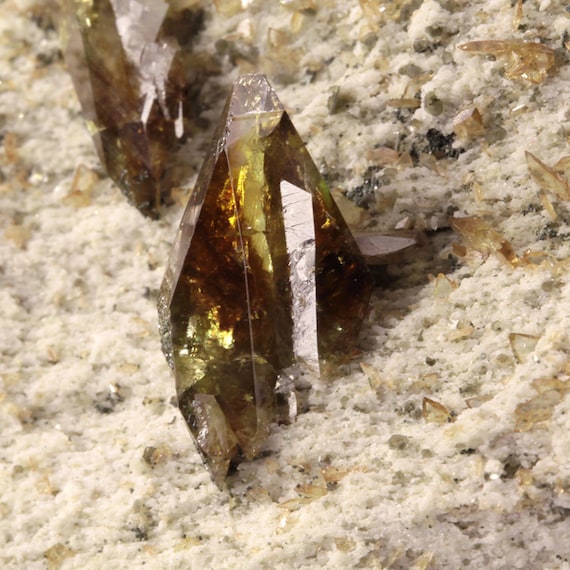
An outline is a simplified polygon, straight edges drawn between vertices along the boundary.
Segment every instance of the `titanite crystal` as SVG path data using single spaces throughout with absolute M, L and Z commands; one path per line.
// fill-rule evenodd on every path
M 167 198 L 172 187 L 183 182 L 187 174 L 185 166 L 189 130 L 197 114 L 196 101 L 202 84 L 200 67 L 191 48 L 201 25 L 202 14 L 193 1 L 167 3 L 162 0 L 63 0 L 62 34 L 64 55 L 99 156 L 110 176 L 137 208 L 146 215 L 156 216 L 159 204 Z
M 258 454 L 277 415 L 277 393 L 296 372 L 307 370 L 318 372 L 321 362 L 346 353 L 355 341 L 366 309 L 372 285 L 368 270 L 349 231 L 296 130 L 264 75 L 245 75 L 235 81 L 211 155 L 207 158 L 184 214 L 160 293 L 159 306 L 164 351 L 175 373 L 179 407 L 216 482 L 221 485 L 231 464 Z

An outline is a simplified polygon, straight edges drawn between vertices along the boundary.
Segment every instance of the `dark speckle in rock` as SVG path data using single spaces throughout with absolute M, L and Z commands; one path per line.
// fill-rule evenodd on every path
M 375 203 L 375 195 L 381 186 L 379 170 L 373 167 L 368 169 L 365 175 L 363 183 L 354 187 L 346 193 L 346 197 L 354 202 L 358 206 L 367 209 Z
M 109 414 L 113 412 L 118 404 L 124 401 L 124 397 L 122 393 L 119 385 L 112 385 L 108 392 L 100 392 L 96 394 L 96 398 L 94 402 L 95 408 L 102 414 Z
M 445 135 L 437 129 L 431 128 L 426 133 L 426 143 L 425 151 L 438 159 L 446 157 L 456 158 L 460 153 L 461 151 L 452 147 L 455 137 L 455 133 L 450 133 L 449 135 Z

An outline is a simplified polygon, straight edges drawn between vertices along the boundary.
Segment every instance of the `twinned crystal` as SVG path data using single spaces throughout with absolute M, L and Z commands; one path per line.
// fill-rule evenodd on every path
M 231 464 L 257 456 L 267 438 L 271 424 L 278 419 L 278 391 L 285 398 L 293 377 L 304 372 L 318 373 L 323 361 L 333 361 L 354 346 L 373 285 L 368 269 L 349 230 L 309 154 L 272 88 L 263 75 L 244 75 L 235 81 L 212 151 L 204 165 L 183 216 L 160 293 L 159 304 L 163 349 L 175 374 L 179 406 L 214 480 L 221 485 Z
M 168 200 L 172 187 L 183 184 L 187 178 L 188 149 L 187 144 L 192 127 L 199 113 L 197 102 L 202 84 L 203 65 L 193 48 L 203 17 L 195 1 L 167 2 L 160 0 L 63 0 L 62 34 L 65 59 L 99 156 L 109 175 L 134 205 L 146 215 L 157 216 L 160 203 Z

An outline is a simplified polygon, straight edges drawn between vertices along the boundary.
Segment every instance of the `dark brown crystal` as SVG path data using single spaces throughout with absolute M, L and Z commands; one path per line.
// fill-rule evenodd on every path
M 352 236 L 295 128 L 263 75 L 245 75 L 235 81 L 212 151 L 205 163 L 184 214 L 160 294 L 159 307 L 165 354 L 174 370 L 180 409 L 216 482 L 222 483 L 231 463 L 258 455 L 277 416 L 277 390 L 286 392 L 290 378 L 304 371 L 318 373 L 321 362 L 345 355 L 355 343 L 372 288 L 372 279 Z
M 188 175 L 187 142 L 199 109 L 196 102 L 203 82 L 201 65 L 193 49 L 193 43 L 201 27 L 202 13 L 200 9 L 186 7 L 182 4 L 168 4 L 162 0 L 63 0 L 62 33 L 65 59 L 99 156 L 109 175 L 133 204 L 144 214 L 156 217 L 160 203 L 168 201 L 171 187 L 184 184 Z

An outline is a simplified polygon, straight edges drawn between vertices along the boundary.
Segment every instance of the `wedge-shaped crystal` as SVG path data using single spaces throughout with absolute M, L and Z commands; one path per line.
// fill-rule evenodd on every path
M 167 3 L 162 0 L 63 0 L 61 33 L 65 60 L 101 161 L 111 177 L 133 204 L 146 215 L 156 216 L 158 205 L 169 196 L 171 188 L 184 182 L 187 175 L 185 164 L 189 133 L 198 113 L 197 102 L 204 72 L 193 52 L 193 43 L 201 26 L 202 12 L 193 2 Z
M 366 310 L 372 286 L 370 274 L 350 232 L 300 138 L 272 88 L 263 75 L 245 75 L 235 81 L 211 153 L 205 163 L 184 214 L 160 294 L 159 307 L 164 351 L 175 373 L 179 407 L 216 482 L 221 485 L 231 464 L 257 456 L 277 415 L 277 391 L 282 391 L 287 379 L 306 369 L 318 373 L 321 362 L 346 354 L 355 341 Z

